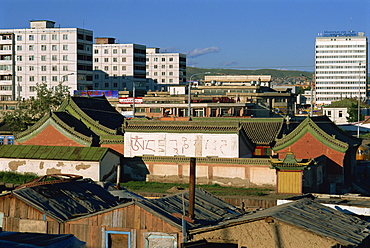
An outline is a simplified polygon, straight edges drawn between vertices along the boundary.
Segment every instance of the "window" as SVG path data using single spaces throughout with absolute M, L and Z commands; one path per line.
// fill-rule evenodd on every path
M 14 137 L 12 136 L 7 136 L 7 145 L 14 145 Z
M 118 83 L 114 82 L 116 83 L 113 83 L 113 87 L 116 88 L 118 87 Z
M 34 66 L 29 66 L 29 71 L 34 71 Z
M 17 51 L 22 51 L 22 46 L 17 46 Z
M 157 69 L 158 67 L 158 65 L 154 65 L 154 69 Z
M 165 72 L 162 72 L 162 76 L 165 76 Z
M 94 53 L 97 54 L 99 53 L 99 50 L 95 49 L 97 50 L 94 50 Z
M 22 41 L 22 36 L 21 35 L 17 35 L 17 39 L 18 41 Z
M 126 70 L 126 66 L 122 66 L 122 70 Z
M 117 58 L 113 58 L 113 62 L 117 62 Z
M 57 51 L 57 45 L 52 45 L 52 49 L 53 51 Z
M 157 76 L 158 74 L 158 72 L 154 72 L 154 76 Z
M 68 40 L 68 34 L 63 34 L 63 40 Z
M 165 83 L 165 79 L 160 80 L 163 82 L 161 83 Z
M 68 55 L 63 55 L 63 61 L 68 61 Z
M 29 91 L 31 92 L 35 92 L 36 90 L 36 86 L 29 86 Z
M 168 59 L 170 60 L 168 61 L 171 61 L 172 63 L 173 59 L 172 57 Z
M 17 56 L 17 61 L 22 61 L 22 56 Z
M 41 40 L 46 40 L 46 35 L 41 35 Z
M 99 70 L 99 66 L 95 66 L 94 69 L 95 70 Z
M 109 83 L 105 83 L 104 86 L 106 88 L 110 87 L 109 86 Z
M 42 78 L 42 82 L 46 82 L 47 81 L 47 77 L 45 76 L 40 77 Z
M 57 55 L 52 55 L 52 61 L 57 61 Z
M 173 74 L 173 72 L 169 72 L 169 75 L 172 76 Z
M 34 35 L 29 35 L 29 40 L 34 40 Z
M 104 58 L 104 62 L 109 62 L 109 58 Z
M 173 83 L 173 79 L 169 79 L 169 83 Z
M 41 56 L 41 61 L 46 61 L 46 56 L 44 55 Z
M 338 116 L 339 117 L 343 117 L 343 111 L 339 111 Z
M 52 36 L 52 40 L 57 40 L 57 35 L 55 34 L 53 35 Z
M 33 51 L 34 50 L 34 46 L 33 45 L 29 45 L 29 51 Z
M 52 71 L 57 71 L 57 66 L 52 66 Z
M 162 65 L 161 68 L 164 69 L 165 69 L 165 65 Z
M 97 74 L 95 74 L 94 77 L 94 79 L 99 79 L 99 75 Z
M 113 66 L 113 71 L 117 71 L 117 66 Z
M 33 82 L 34 80 L 34 76 L 29 76 L 29 81 Z
M 122 58 L 122 62 L 126 62 L 126 58 Z
M 154 58 L 154 62 L 158 62 L 158 58 Z
M 113 49 L 113 54 L 117 54 L 117 49 Z
M 22 66 L 17 66 L 17 71 L 22 71 Z
M 17 76 L 17 80 L 18 82 L 22 82 L 22 76 Z
M 107 67 L 106 65 L 104 68 L 105 71 L 108 71 L 109 69 L 108 65 Z
M 122 53 L 125 54 L 126 53 L 126 49 L 122 49 Z
M 42 51 L 46 51 L 46 45 L 42 45 L 41 48 Z
M 53 82 L 58 81 L 58 77 L 56 76 L 52 76 L 52 81 L 55 81 Z
M 63 45 L 63 49 L 64 51 L 68 51 L 68 45 Z
M 162 62 L 165 62 L 165 58 L 162 58 Z
M 104 54 L 108 54 L 108 49 L 105 49 L 104 52 Z
M 94 61 L 95 62 L 99 62 L 99 58 L 95 58 Z
M 173 66 L 174 65 L 169 65 L 169 69 L 170 67 L 172 70 Z
M 29 61 L 34 61 L 34 55 L 29 55 Z
M 68 66 L 66 65 L 63 66 L 63 71 L 68 71 Z

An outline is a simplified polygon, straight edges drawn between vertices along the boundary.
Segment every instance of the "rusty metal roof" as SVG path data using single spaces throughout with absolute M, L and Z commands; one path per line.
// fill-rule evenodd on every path
M 13 190 L 12 194 L 19 199 L 50 217 L 60 222 L 68 220 L 114 207 L 118 205 L 117 199 L 105 189 L 98 185 L 90 179 L 80 179 L 82 180 L 77 180 L 51 184 L 41 185 Z
M 29 145 L 0 145 L 0 158 L 32 159 L 59 160 L 82 161 L 101 161 L 108 151 L 119 154 L 108 148 L 102 147 L 79 147 L 57 146 L 51 146 Z

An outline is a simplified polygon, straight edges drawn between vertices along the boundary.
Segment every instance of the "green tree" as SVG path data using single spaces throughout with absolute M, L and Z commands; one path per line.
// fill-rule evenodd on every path
M 350 106 L 347 110 L 347 114 L 348 112 L 349 117 L 346 117 L 348 122 L 357 122 L 358 120 L 358 103 L 352 103 L 351 108 Z M 364 119 L 364 115 L 361 115 L 360 113 L 360 120 L 363 120 Z
M 68 87 L 63 86 L 62 82 L 56 86 L 52 89 L 48 88 L 47 83 L 37 84 L 36 87 L 37 97 L 34 99 L 28 99 L 20 101 L 17 109 L 13 111 L 6 112 L 3 116 L 3 121 L 9 126 L 12 131 L 17 132 L 25 130 L 28 126 L 33 124 L 41 118 L 50 111 L 55 111 L 69 94 Z

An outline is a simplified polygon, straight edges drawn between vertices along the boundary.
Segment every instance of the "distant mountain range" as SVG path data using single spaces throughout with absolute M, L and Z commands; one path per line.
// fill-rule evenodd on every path
M 271 75 L 271 76 L 276 78 L 295 77 L 300 77 L 303 75 L 309 79 L 312 79 L 313 75 L 313 72 L 296 71 L 290 70 L 285 70 L 267 69 L 249 70 L 227 69 L 211 69 L 191 67 L 187 67 L 187 80 L 189 80 L 192 75 L 200 73 L 211 72 L 210 76 L 211 75 L 244 75 Z M 194 78 L 192 79 L 200 79 L 204 78 L 204 75 L 197 75 L 192 77 Z

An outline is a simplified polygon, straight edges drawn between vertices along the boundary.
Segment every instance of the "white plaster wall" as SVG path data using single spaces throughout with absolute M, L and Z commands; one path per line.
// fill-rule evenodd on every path
M 243 167 L 226 167 L 216 166 L 218 167 L 213 167 L 213 175 L 214 177 L 231 178 L 238 178 L 245 179 L 245 168 Z
M 276 171 L 273 169 L 272 169 L 265 167 L 251 167 L 250 170 L 250 182 L 257 185 L 262 185 L 266 184 L 271 185 L 276 185 Z
M 124 153 L 125 157 L 130 157 L 146 155 L 165 156 L 175 156 L 177 155 L 189 157 L 198 157 L 215 156 L 229 158 L 238 158 L 239 156 L 238 149 L 239 145 L 237 134 L 208 134 L 194 133 L 190 134 L 186 133 L 148 133 L 126 132 L 124 136 L 125 142 L 125 146 Z
M 178 165 L 172 165 L 164 164 L 166 165 L 158 164 L 154 164 L 153 167 L 153 172 L 152 174 L 156 176 L 174 176 L 172 175 L 178 176 Z
M 196 177 L 204 177 L 208 178 L 208 166 L 202 166 L 196 165 Z M 190 167 L 188 164 L 187 166 L 183 166 L 183 176 L 190 176 Z
M 100 181 L 99 169 L 100 163 L 93 161 L 73 161 L 51 160 L 27 159 L 14 159 L 0 158 L 0 171 L 14 171 L 23 173 L 27 172 L 31 172 L 41 176 L 53 173 L 74 174 L 83 176 L 85 178 L 90 178 L 95 181 Z

